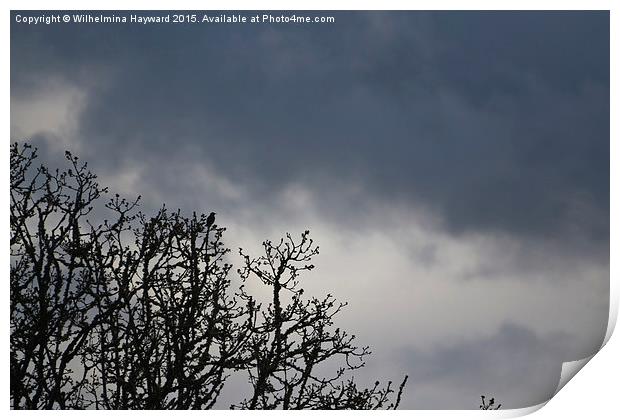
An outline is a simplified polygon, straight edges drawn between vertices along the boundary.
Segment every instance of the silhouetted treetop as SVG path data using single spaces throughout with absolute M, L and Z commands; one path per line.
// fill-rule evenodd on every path
M 332 296 L 306 298 L 300 285 L 302 273 L 313 269 L 312 259 L 319 253 L 307 230 L 298 239 L 288 234 L 278 242 L 264 241 L 262 256 L 251 256 L 240 250 L 242 261 L 234 276 L 229 250 L 223 243 L 225 228 L 216 224 L 215 213 L 186 216 L 163 206 L 150 217 L 138 210 L 140 197 L 130 201 L 99 186 L 96 176 L 70 152 L 65 153 L 69 168 L 54 170 L 37 164 L 36 148 L 15 143 L 11 145 L 10 274 L 11 349 L 10 356 L 11 406 L 16 409 L 205 409 L 214 407 L 230 375 L 247 377 L 248 389 L 231 408 L 256 409 L 396 409 L 399 405 L 407 377 L 395 388 L 391 382 L 364 387 L 355 382 L 353 372 L 363 367 L 369 348 L 356 345 L 355 337 L 334 326 L 334 319 L 345 306 Z M 267 300 L 261 301 L 247 291 L 250 282 L 269 291 Z M 330 376 L 322 374 L 336 363 L 337 367 Z

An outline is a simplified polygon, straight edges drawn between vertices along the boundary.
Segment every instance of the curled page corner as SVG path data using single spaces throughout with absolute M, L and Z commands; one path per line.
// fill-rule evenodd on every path
M 563 363 L 559 382 L 557 387 L 550 399 L 554 396 L 585 366 L 608 342 L 612 335 L 616 325 L 618 313 L 618 298 L 617 291 L 613 282 L 611 282 L 609 315 L 606 333 L 599 349 L 589 356 L 578 360 L 570 361 Z
M 513 418 L 525 416 L 533 413 L 537 411 L 543 407 L 547 404 L 549 400 L 544 401 L 544 402 L 534 405 L 526 407 L 514 409 L 509 409 L 496 411 L 498 418 Z
M 556 395 L 582 368 L 591 360 L 598 351 L 593 354 L 585 358 L 573 361 L 565 362 L 562 365 L 562 369 L 559 382 L 557 387 L 552 397 Z
M 616 324 L 618 316 L 618 300 L 620 296 L 616 283 L 610 280 L 610 300 L 609 315 L 606 333 L 601 348 L 605 346 L 609 340 L 615 329 Z
M 559 381 L 555 391 L 546 401 L 535 405 L 521 408 L 496 411 L 495 413 L 497 418 L 512 418 L 524 416 L 534 413 L 543 407 L 580 371 L 608 342 L 615 328 L 617 316 L 617 302 L 613 302 L 610 306 L 610 315 L 607 330 L 603 341 L 599 350 L 588 356 L 578 360 L 563 362 Z
M 584 358 L 577 360 L 565 362 L 563 363 L 558 386 L 549 400 L 555 396 L 590 360 L 606 345 L 614 331 L 617 319 L 618 309 L 618 303 L 615 299 L 610 302 L 610 310 L 607 328 L 605 336 L 600 348 L 592 354 Z
M 524 416 L 534 413 L 545 406 L 583 367 L 593 358 L 596 353 L 595 353 L 585 358 L 573 361 L 565 362 L 563 363 L 559 381 L 555 391 L 548 399 L 538 404 L 526 407 L 515 409 L 502 410 L 499 412 L 497 417 L 506 418 L 512 418 Z
M 618 303 L 617 299 L 612 299 L 610 303 L 609 316 L 606 333 L 599 349 L 587 357 L 577 360 L 565 362 L 562 365 L 561 375 L 556 389 L 550 399 L 558 393 L 582 368 L 606 345 L 614 331 L 617 319 L 618 309 Z

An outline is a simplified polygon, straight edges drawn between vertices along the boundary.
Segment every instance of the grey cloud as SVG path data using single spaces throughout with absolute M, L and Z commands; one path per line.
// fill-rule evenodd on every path
M 565 334 L 537 335 L 526 328 L 511 324 L 505 324 L 499 330 L 484 338 L 477 337 L 451 345 L 441 346 L 429 351 L 403 350 L 401 357 L 407 361 L 411 377 L 411 392 L 407 402 L 417 409 L 431 409 L 438 406 L 449 408 L 461 408 L 468 407 L 475 409 L 481 395 L 493 396 L 507 408 L 521 408 L 538 404 L 551 398 L 558 384 L 563 362 L 585 357 L 571 350 L 572 338 Z
M 361 184 L 364 200 L 402 200 L 425 206 L 443 216 L 447 228 L 455 232 L 478 230 L 553 237 L 562 241 L 573 231 L 607 247 L 609 218 L 609 133 L 608 14 L 604 13 L 404 13 L 394 14 L 336 13 L 337 23 L 329 26 L 220 26 L 168 27 L 76 26 L 35 28 L 13 27 L 12 65 L 25 74 L 12 73 L 12 88 L 20 90 L 39 75 L 50 73 L 75 74 L 79 83 L 88 83 L 87 68 L 108 67 L 114 81 L 94 94 L 80 117 L 79 138 L 88 139 L 90 156 L 115 167 L 157 156 L 177 156 L 214 165 L 219 173 L 261 195 L 273 194 L 292 182 L 302 182 L 318 191 L 329 191 L 331 178 Z M 327 216 L 350 218 L 338 205 L 327 208 Z

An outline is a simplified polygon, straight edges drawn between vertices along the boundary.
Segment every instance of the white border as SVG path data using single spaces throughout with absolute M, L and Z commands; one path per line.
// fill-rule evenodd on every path
M 49 1 L 39 0 L 8 0 L 9 9 L 34 10 L 56 9 L 77 10 L 230 10 L 555 10 L 613 10 L 614 1 L 608 0 L 592 0 L 588 1 L 578 0 L 523 0 L 519 1 L 509 0 L 504 1 L 482 0 L 467 1 L 459 0 L 414 1 L 392 0 L 373 1 L 365 0 L 360 1 L 350 0 L 297 0 L 293 1 L 275 0 L 247 0 L 211 1 L 207 3 L 194 0 L 181 0 L 173 2 L 169 2 L 158 0 L 148 1 L 126 0 L 128 1 L 114 0 L 106 1 L 98 0 L 89 2 L 88 7 L 83 3 L 73 0 L 54 1 L 52 8 Z

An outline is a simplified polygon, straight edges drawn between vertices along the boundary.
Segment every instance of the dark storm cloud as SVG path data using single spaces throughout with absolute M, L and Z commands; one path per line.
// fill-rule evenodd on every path
M 523 408 L 545 402 L 553 396 L 559 381 L 563 362 L 583 357 L 583 353 L 571 351 L 572 338 L 565 334 L 553 334 L 546 336 L 540 336 L 526 328 L 511 324 L 505 324 L 495 333 L 485 338 L 478 338 L 461 342 L 456 345 L 441 346 L 429 352 L 420 352 L 409 350 L 404 351 L 412 381 L 411 388 L 418 390 L 409 397 L 416 408 L 432 408 L 437 406 L 459 408 L 469 407 L 476 408 L 473 404 L 480 395 L 494 396 L 503 404 L 504 408 Z M 442 398 L 442 392 L 449 397 Z
M 328 195 L 334 180 L 362 185 L 364 199 L 408 201 L 437 211 L 452 231 L 499 231 L 519 235 L 563 238 L 575 232 L 604 244 L 608 243 L 609 203 L 609 15 L 603 12 L 462 13 L 336 13 L 335 25 L 202 25 L 188 26 L 92 25 L 24 26 L 12 24 L 11 72 L 13 92 L 26 92 L 48 77 L 58 76 L 78 85 L 92 86 L 91 72 L 104 70 L 109 81 L 92 89 L 79 123 L 79 138 L 87 145 L 85 157 L 116 170 L 136 162 L 153 162 L 153 168 L 162 167 L 169 157 L 209 163 L 223 176 L 266 197 L 295 181 Z M 342 206 L 326 206 L 329 214 L 343 216 Z

